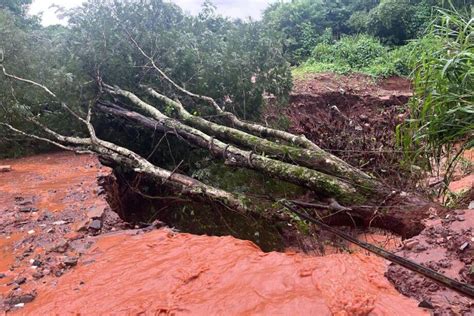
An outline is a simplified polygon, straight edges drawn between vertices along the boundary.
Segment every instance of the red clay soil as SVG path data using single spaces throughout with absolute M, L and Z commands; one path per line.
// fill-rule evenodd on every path
M 457 210 L 441 218 L 433 214 L 432 219 L 426 221 L 426 229 L 419 235 L 404 242 L 405 246 L 397 254 L 453 278 L 474 286 L 474 210 L 468 209 L 466 210 Z M 386 275 L 401 292 L 420 301 L 424 301 L 431 305 L 436 315 L 474 315 L 474 300 L 443 287 L 412 272 L 395 265 L 391 265 Z
M 362 96 L 370 96 L 388 99 L 392 96 L 403 96 L 410 97 L 412 94 L 410 81 L 406 79 L 398 77 L 393 77 L 379 80 L 375 80 L 369 76 L 358 74 L 351 74 L 343 76 L 331 73 L 322 73 L 318 74 L 311 74 L 299 79 L 294 80 L 293 94 L 305 94 L 320 95 L 325 93 L 336 92 L 348 94 L 354 94 Z
M 110 170 L 101 166 L 95 157 L 59 153 L 1 162 L 12 166 L 12 171 L 0 174 L 0 309 L 11 313 L 35 315 L 68 314 L 253 314 L 382 315 L 412 315 L 425 314 L 415 301 L 400 295 L 383 276 L 386 266 L 385 261 L 362 253 L 352 254 L 335 254 L 324 257 L 312 257 L 299 254 L 265 253 L 250 242 L 227 237 L 212 237 L 173 233 L 165 229 L 148 232 L 141 230 L 110 232 L 119 221 L 110 214 L 97 181 L 97 177 L 110 174 Z M 98 219 L 102 227 L 96 226 Z
M 0 174 L 0 310 L 7 310 L 18 304 L 26 303 L 35 298 L 35 288 L 48 276 L 59 277 L 74 265 L 78 257 L 92 245 L 92 236 L 116 226 L 120 223 L 117 215 L 110 210 L 98 182 L 99 177 L 111 176 L 111 169 L 101 166 L 96 157 L 87 155 L 75 155 L 71 153 L 57 153 L 12 160 L 1 161 L 0 165 L 11 165 L 11 170 Z
M 406 104 L 411 96 L 410 81 L 397 77 L 376 81 L 367 76 L 356 74 L 345 76 L 340 76 L 333 74 L 317 74 L 304 77 L 295 81 L 286 115 L 289 120 L 289 130 L 297 134 L 303 134 L 322 148 L 336 155 L 355 166 L 376 175 L 390 184 L 406 190 L 410 180 L 410 175 L 402 172 L 398 166 L 403 157 L 401 153 L 391 152 L 398 150 L 395 146 L 395 129 L 406 118 Z M 279 122 L 281 109 L 269 107 L 264 112 L 263 119 L 267 122 Z

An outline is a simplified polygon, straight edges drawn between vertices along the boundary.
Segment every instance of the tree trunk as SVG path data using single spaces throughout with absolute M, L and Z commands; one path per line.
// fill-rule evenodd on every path
M 405 238 L 413 236 L 420 232 L 424 227 L 422 220 L 428 216 L 428 212 L 434 204 L 415 195 L 389 191 L 388 195 L 386 190 L 379 190 L 384 193 L 373 194 L 371 202 L 365 205 L 361 202 L 351 202 L 350 207 L 342 207 L 336 202 L 335 206 L 325 206 L 321 204 L 315 205 L 311 203 L 307 203 L 302 205 L 315 211 L 326 223 L 334 225 L 354 225 L 366 227 L 377 227 L 387 229 L 396 233 Z M 145 116 L 136 112 L 128 110 L 116 105 L 107 102 L 98 105 L 98 109 L 103 112 L 125 119 L 135 124 L 138 124 L 152 131 L 158 130 L 164 133 L 171 133 L 183 138 L 191 143 L 196 144 L 202 148 L 208 149 L 206 141 L 199 145 L 201 138 L 195 136 L 167 126 L 159 121 Z M 212 152 L 216 155 L 223 157 L 223 152 L 218 150 L 216 146 Z M 358 191 L 355 196 L 359 197 L 364 200 L 368 198 Z M 247 162 L 244 158 L 241 167 L 250 168 Z M 301 181 L 296 173 L 295 175 L 298 179 L 290 182 L 296 183 Z M 384 187 L 381 183 L 379 187 Z M 340 201 L 345 201 L 344 198 Z
M 59 134 L 37 121 L 36 117 L 28 117 L 24 119 L 35 124 L 47 137 L 26 133 L 6 123 L 0 123 L 19 134 L 51 143 L 64 149 L 79 152 L 91 152 L 153 178 L 161 185 L 166 185 L 179 192 L 195 199 L 216 201 L 241 212 L 253 209 L 244 203 L 245 197 L 208 185 L 190 177 L 154 165 L 133 151 L 97 137 L 91 119 L 95 108 L 112 115 L 127 119 L 146 128 L 172 134 L 192 145 L 208 150 L 215 157 L 221 159 L 228 165 L 255 170 L 270 177 L 286 181 L 308 189 L 318 195 L 323 201 L 331 201 L 326 207 L 306 205 L 327 218 L 329 222 L 342 224 L 357 223 L 388 228 L 405 236 L 413 235 L 423 228 L 421 222 L 432 203 L 415 195 L 393 191 L 368 175 L 338 158 L 322 150 L 304 137 L 250 123 L 242 122 L 236 117 L 221 110 L 215 101 L 208 97 L 195 95 L 176 85 L 183 93 L 212 102 L 219 113 L 223 113 L 234 123 L 234 127 L 221 125 L 190 114 L 179 101 L 174 101 L 150 88 L 146 89 L 147 93 L 174 109 L 177 118 L 167 116 L 131 92 L 119 88 L 106 85 L 101 86 L 105 92 L 125 100 L 146 115 L 135 112 L 102 100 L 96 105 L 90 101 L 86 118 L 79 115 L 44 85 L 9 74 L 3 69 L 3 74 L 8 77 L 40 88 L 61 104 L 62 108 L 85 126 L 89 134 L 88 138 L 81 138 Z M 254 133 L 259 132 L 258 136 L 246 132 Z M 269 136 L 278 140 L 264 138 Z M 234 128 L 239 127 L 245 131 Z

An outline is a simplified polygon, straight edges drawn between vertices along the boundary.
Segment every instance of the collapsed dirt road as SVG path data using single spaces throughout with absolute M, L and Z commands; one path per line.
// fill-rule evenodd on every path
M 97 177 L 109 174 L 108 168 L 102 167 L 94 157 L 61 153 L 7 161 L 12 167 L 12 171 L 0 174 L 1 213 L 0 244 L 2 254 L 0 287 L 2 309 L 13 313 L 34 315 L 74 313 L 95 314 L 115 312 L 119 314 L 151 313 L 198 314 L 247 314 L 252 313 L 275 314 L 292 314 L 296 311 L 305 314 L 369 315 L 425 314 L 415 301 L 399 294 L 384 276 L 386 264 L 378 258 L 364 254 L 335 254 L 324 257 L 313 257 L 292 253 L 264 253 L 250 242 L 237 240 L 231 237 L 209 237 L 175 233 L 169 230 L 119 230 L 123 225 L 105 206 L 105 197 L 97 183 Z M 96 207 L 105 208 L 101 214 L 96 213 Z

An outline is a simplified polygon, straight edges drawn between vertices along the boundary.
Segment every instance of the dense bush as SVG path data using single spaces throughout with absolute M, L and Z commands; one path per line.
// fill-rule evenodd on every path
M 358 35 L 354 36 L 345 36 L 340 40 L 330 44 L 324 43 L 319 44 L 313 49 L 311 57 L 301 66 L 295 69 L 294 73 L 297 75 L 308 72 L 335 72 L 340 73 L 357 72 L 366 73 L 375 76 L 379 76 L 402 75 L 393 68 L 390 60 L 388 58 L 392 53 L 376 39 L 367 35 Z
M 317 72 L 335 72 L 341 74 L 353 72 L 363 73 L 376 77 L 403 76 L 410 76 L 418 61 L 420 54 L 435 52 L 440 46 L 439 40 L 435 38 L 427 36 L 418 40 L 414 40 L 403 46 L 390 48 L 381 44 L 380 41 L 367 35 L 345 36 L 341 40 L 331 44 L 323 43 L 316 45 L 310 58 L 300 66 L 293 70 L 294 76 L 302 75 L 306 73 Z
M 347 63 L 350 68 L 355 69 L 361 69 L 370 65 L 373 60 L 382 56 L 385 55 L 387 50 L 378 40 L 366 35 L 359 35 L 355 36 L 346 36 L 332 45 L 322 44 L 316 46 L 312 53 L 312 56 L 316 61 L 342 63 Z

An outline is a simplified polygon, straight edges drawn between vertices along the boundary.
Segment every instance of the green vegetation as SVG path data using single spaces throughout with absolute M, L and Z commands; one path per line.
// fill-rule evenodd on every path
M 320 43 L 314 49 L 310 58 L 299 66 L 293 69 L 293 75 L 299 77 L 309 73 L 330 72 L 341 74 L 345 74 L 353 72 L 366 74 L 376 78 L 380 77 L 399 76 L 410 76 L 417 63 L 419 55 L 424 52 L 430 52 L 434 50 L 437 44 L 435 39 L 428 37 L 417 40 L 410 41 L 407 45 L 396 47 L 391 49 L 385 46 L 377 39 L 368 35 L 356 35 L 354 36 L 345 36 L 340 40 L 333 43 Z
M 288 95 L 292 84 L 289 65 L 284 58 L 281 44 L 274 40 L 274 35 L 259 22 L 234 21 L 216 14 L 213 6 L 207 1 L 198 16 L 190 16 L 176 5 L 159 0 L 88 1 L 82 6 L 68 13 L 69 23 L 68 27 L 56 26 L 44 28 L 33 18 L 25 16 L 27 5 L 32 1 L 12 0 L 0 4 L 0 49 L 3 64 L 10 72 L 48 85 L 58 96 L 80 112 L 84 101 L 98 95 L 96 80 L 99 74 L 106 83 L 113 83 L 126 88 L 135 87 L 138 83 L 159 85 L 163 93 L 174 93 L 173 89 L 145 66 L 148 62 L 131 42 L 132 37 L 149 54 L 154 56 L 160 67 L 178 83 L 195 92 L 213 97 L 228 110 L 246 119 L 257 119 L 264 101 L 263 92 L 271 93 L 283 102 Z M 2 79 L 0 83 L 0 120 L 23 128 L 24 113 L 40 118 L 60 132 L 68 134 L 82 129 L 61 115 L 60 104 L 51 102 L 45 94 L 24 84 Z M 1 127 L 0 156 L 25 154 L 31 143 Z M 204 115 L 210 113 L 209 108 L 197 101 L 194 105 L 195 112 Z M 115 133 L 100 124 L 99 131 L 106 135 Z M 31 133 L 30 127 L 24 127 Z
M 410 120 L 400 129 L 400 142 L 406 150 L 411 163 L 423 163 L 430 167 L 440 164 L 442 158 L 447 156 L 448 160 L 442 164 L 447 171 L 446 178 L 450 177 L 450 172 L 463 150 L 474 147 L 474 20 L 466 17 L 456 11 L 439 10 L 439 17 L 430 29 L 430 36 L 440 45 L 433 45 L 431 50 L 426 50 L 418 55 L 418 63 L 413 75 L 414 91 L 414 97 L 410 104 Z M 451 155 L 454 148 L 457 154 Z M 425 158 L 420 162 L 420 157 Z
M 458 12 L 467 16 L 471 14 L 471 1 L 419 0 L 361 0 L 341 1 L 319 0 L 314 1 L 304 0 L 296 0 L 289 2 L 279 2 L 269 7 L 265 12 L 264 23 L 269 29 L 276 30 L 279 38 L 285 50 L 285 55 L 294 66 L 293 75 L 300 76 L 308 73 L 333 72 L 343 74 L 351 72 L 360 72 L 374 77 L 403 76 L 410 75 L 415 66 L 417 54 L 426 48 L 427 41 L 421 40 L 433 19 L 438 14 L 437 7 L 457 8 Z
M 290 2 L 279 2 L 272 5 L 266 10 L 263 21 L 268 28 L 277 31 L 285 49 L 286 56 L 294 66 L 307 60 L 311 55 L 314 48 L 317 44 L 325 42 L 328 38 L 332 41 L 336 41 L 347 35 L 366 34 L 374 37 L 387 46 L 398 46 L 406 44 L 410 40 L 418 38 L 425 32 L 431 21 L 433 8 L 439 6 L 454 7 L 470 15 L 472 2 L 468 0 L 447 1 L 443 0 L 342 0 L 338 1 L 330 0 L 295 0 Z

